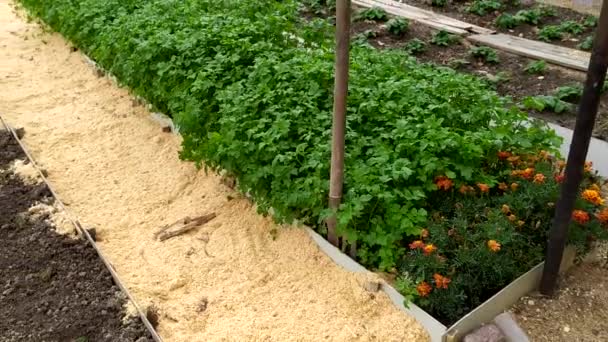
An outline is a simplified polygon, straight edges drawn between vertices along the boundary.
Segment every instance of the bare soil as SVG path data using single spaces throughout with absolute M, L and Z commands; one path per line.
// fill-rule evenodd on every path
M 588 17 L 588 14 L 581 13 L 569 8 L 560 7 L 538 3 L 534 1 L 523 1 L 518 5 L 511 1 L 502 1 L 504 8 L 499 11 L 490 12 L 484 16 L 479 16 L 475 14 L 467 12 L 467 7 L 471 5 L 472 1 L 458 1 L 450 0 L 445 7 L 431 6 L 431 0 L 405 0 L 400 2 L 422 8 L 446 15 L 462 21 L 498 31 L 534 40 L 538 40 L 538 31 L 543 27 L 549 25 L 558 25 L 564 21 L 570 20 L 581 23 Z M 512 29 L 506 29 L 500 28 L 495 25 L 495 21 L 497 17 L 504 13 L 513 14 L 520 10 L 528 10 L 540 5 L 551 8 L 555 11 L 556 15 L 549 17 L 544 17 L 540 20 L 538 25 L 522 24 Z M 563 40 L 557 40 L 550 42 L 553 44 L 577 49 L 582 40 L 593 33 L 593 28 L 586 28 L 584 32 L 575 35 L 569 34 L 564 35 Z
M 560 280 L 559 290 L 554 299 L 534 295 L 523 298 L 511 310 L 519 324 L 534 342 L 595 342 L 608 341 L 608 268 L 604 265 L 584 263 L 573 268 Z
M 18 341 L 133 341 L 142 342 L 153 340 L 138 317 L 126 318 L 124 294 L 113 283 L 111 275 L 92 247 L 84 241 L 59 234 L 51 224 L 48 215 L 32 215 L 27 209 L 40 202 L 52 205 L 53 199 L 45 183 L 27 184 L 10 169 L 11 162 L 26 159 L 23 151 L 8 132 L 0 130 L 0 252 L 0 292 L 0 340 L 5 342 Z

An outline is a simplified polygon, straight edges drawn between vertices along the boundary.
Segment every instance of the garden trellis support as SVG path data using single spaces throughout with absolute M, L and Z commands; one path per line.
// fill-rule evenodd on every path
M 583 176 L 583 170 L 597 114 L 601 93 L 601 89 L 604 83 L 608 66 L 608 5 L 605 0 L 601 10 L 589 65 L 586 82 L 578 110 L 577 118 L 567 161 L 564 183 L 562 187 L 560 197 L 557 203 L 552 227 L 549 236 L 546 259 L 540 286 L 540 292 L 545 295 L 554 295 L 558 274 L 568 235 L 568 228 L 581 181 Z
M 328 239 L 334 246 L 338 246 L 338 237 L 336 229 L 337 223 L 336 212 L 340 206 L 343 188 L 345 141 L 346 114 L 348 85 L 349 61 L 350 8 L 350 0 L 336 0 L 336 49 L 335 72 L 334 103 L 334 110 L 332 126 L 332 149 L 330 178 L 329 201 L 329 208 L 334 212 L 327 221 L 328 233 Z

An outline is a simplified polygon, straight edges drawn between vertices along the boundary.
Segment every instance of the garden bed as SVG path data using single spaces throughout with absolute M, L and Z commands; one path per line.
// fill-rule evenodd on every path
M 359 243 L 357 259 L 367 266 L 397 274 L 397 285 L 403 294 L 448 325 L 542 260 L 548 227 L 561 176 L 561 162 L 549 154 L 559 146 L 559 139 L 540 122 L 529 121 L 527 116 L 491 91 L 487 82 L 444 68 L 416 63 L 402 51 L 354 46 L 352 52 L 344 203 L 338 213 L 339 229 L 346 239 Z M 325 21 L 299 22 L 295 2 L 224 2 L 188 1 L 172 6 L 153 1 L 141 6 L 113 3 L 107 9 L 63 4 L 57 8 L 24 0 L 43 19 L 70 39 L 106 69 L 157 108 L 175 117 L 184 139 L 182 157 L 212 170 L 225 172 L 236 179 L 238 188 L 255 200 L 261 213 L 271 213 L 278 222 L 301 221 L 323 231 L 323 220 L 329 214 L 326 209 L 333 60 L 332 31 Z M 589 239 L 602 238 L 605 220 L 591 171 L 585 181 L 588 199 L 578 204 L 572 240 L 577 247 L 585 250 Z M 101 21 L 88 26 L 91 16 Z M 117 18 L 107 18 L 103 13 L 116 14 Z
M 539 40 L 566 47 L 590 51 L 590 43 L 587 38 L 591 36 L 596 25 L 597 17 L 587 14 L 583 14 L 572 9 L 544 4 L 534 1 L 484 0 L 462 1 L 440 0 L 404 0 L 403 3 L 426 9 L 452 17 L 459 20 L 505 33 L 535 40 Z
M 2 274 L 0 281 L 0 314 L 3 318 L 0 322 L 0 341 L 47 340 L 78 341 L 154 341 L 138 316 L 128 316 L 126 309 L 127 298 L 114 283 L 111 275 L 92 247 L 82 240 L 60 234 L 52 220 L 54 199 L 44 183 L 32 183 L 12 171 L 11 166 L 17 161 L 27 159 L 20 147 L 9 132 L 0 129 L 0 206 L 2 213 L 0 221 L 0 267 Z M 33 211 L 32 207 L 43 209 Z
M 400 34 L 391 34 L 387 28 L 388 17 L 382 20 L 356 20 L 357 14 L 365 9 L 355 7 L 352 14 L 353 20 L 351 40 L 355 43 L 368 43 L 377 48 L 407 50 L 422 63 L 429 63 L 446 67 L 477 76 L 487 82 L 489 87 L 496 90 L 498 94 L 511 98 L 529 111 L 532 116 L 572 129 L 576 119 L 576 108 L 585 78 L 584 73 L 491 48 L 484 47 L 478 51 L 479 57 L 472 55 L 477 46 L 464 39 L 459 39 L 454 35 L 449 35 L 454 40 L 449 42 L 445 39 L 445 45 L 438 45 L 431 42 L 438 31 L 416 22 L 409 21 L 408 30 Z M 596 125 L 593 136 L 602 140 L 608 140 L 608 93 L 603 93 Z M 540 99 L 545 108 L 541 109 L 526 108 L 523 103 L 527 103 L 528 98 Z M 325 7 L 322 11 L 317 11 L 316 15 L 327 16 L 332 14 L 332 10 Z M 487 62 L 485 54 L 490 54 L 495 57 L 496 62 Z M 315 14 L 308 11 L 304 16 L 311 16 Z

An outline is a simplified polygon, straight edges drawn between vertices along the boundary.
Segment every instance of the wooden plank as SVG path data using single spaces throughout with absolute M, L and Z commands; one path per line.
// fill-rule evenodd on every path
M 382 8 L 390 14 L 399 16 L 416 21 L 436 29 L 447 31 L 451 33 L 465 36 L 472 33 L 477 34 L 491 34 L 495 31 L 461 21 L 456 19 L 412 6 L 391 0 L 351 0 L 354 4 L 365 7 L 378 7 Z
M 473 42 L 489 46 L 516 54 L 536 59 L 544 60 L 551 63 L 581 71 L 587 71 L 589 61 L 590 57 L 590 53 L 573 49 L 558 46 L 551 44 L 505 34 L 501 34 L 487 35 L 484 34 L 480 35 L 471 35 L 466 38 Z

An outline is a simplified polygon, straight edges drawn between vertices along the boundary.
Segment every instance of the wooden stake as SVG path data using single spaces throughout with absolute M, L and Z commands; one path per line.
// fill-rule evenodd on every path
M 604 1 L 598 22 L 598 26 L 589 65 L 585 86 L 579 107 L 565 172 L 565 180 L 561 190 L 561 194 L 557 204 L 552 228 L 550 232 L 544 269 L 540 285 L 540 293 L 550 296 L 554 294 L 561 262 L 568 235 L 568 228 L 583 175 L 584 166 L 597 114 L 602 87 L 604 83 L 608 66 L 608 5 Z
M 158 232 L 158 237 L 159 241 L 164 241 L 173 237 L 181 235 L 185 233 L 210 221 L 216 217 L 216 213 L 210 213 L 212 214 L 205 215 L 191 219 L 187 218 L 183 220 L 184 224 L 174 230 L 168 231 L 168 227 L 163 227 L 162 232 Z
M 346 113 L 348 85 L 349 55 L 350 13 L 350 0 L 336 0 L 336 50 L 335 73 L 334 104 L 334 110 L 332 128 L 332 152 L 330 178 L 329 201 L 329 208 L 337 212 L 340 204 L 343 188 L 345 137 Z M 338 247 L 338 236 L 336 230 L 337 222 L 335 213 L 327 220 L 328 234 L 328 241 Z

